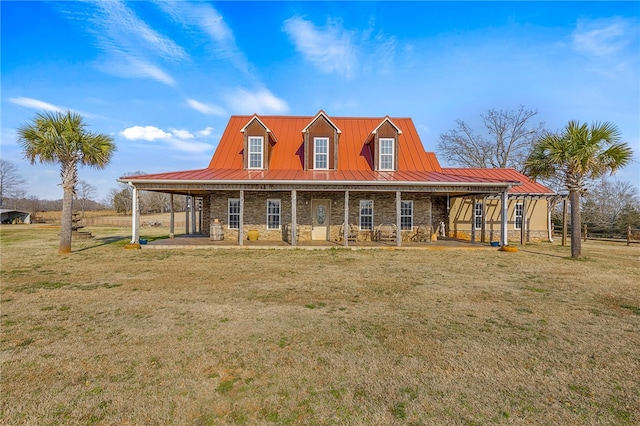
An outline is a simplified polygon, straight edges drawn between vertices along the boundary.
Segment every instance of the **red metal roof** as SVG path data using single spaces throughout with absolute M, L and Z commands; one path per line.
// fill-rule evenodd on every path
M 411 118 L 377 118 L 330 117 L 331 123 L 340 130 L 338 146 L 338 170 L 330 171 L 304 170 L 302 157 L 304 136 L 302 131 L 323 112 L 315 116 L 232 116 L 222 136 L 218 146 L 207 168 L 203 169 L 153 174 L 123 178 L 125 180 L 153 181 L 228 182 L 319 182 L 339 184 L 355 183 L 359 184 L 376 183 L 381 184 L 399 182 L 468 184 L 523 183 L 511 189 L 511 193 L 553 194 L 551 190 L 532 181 L 514 169 L 482 169 L 442 168 L 433 152 L 426 152 Z M 247 170 L 243 168 L 243 153 L 244 141 L 242 131 L 253 118 L 258 118 L 269 130 L 277 141 L 270 155 L 268 170 Z M 387 119 L 398 129 L 398 171 L 373 171 L 370 148 L 367 144 L 375 130 Z
M 371 171 L 371 155 L 366 143 L 375 129 L 387 118 L 375 118 L 329 117 L 341 132 L 338 147 L 338 170 L 347 171 Z M 271 154 L 269 170 L 303 171 L 302 147 L 303 141 L 303 129 L 316 117 L 308 116 L 259 116 L 260 120 L 268 127 L 278 140 Z M 434 154 L 425 151 L 411 118 L 395 118 L 391 121 L 402 131 L 398 140 L 398 171 L 442 171 Z M 243 135 L 240 131 L 254 116 L 232 116 L 223 134 L 217 149 L 208 168 L 223 169 L 242 169 Z
M 512 194 L 541 194 L 548 195 L 556 193 L 543 185 L 532 180 L 525 175 L 512 168 L 499 169 L 495 168 L 443 168 L 442 171 L 447 174 L 461 176 L 478 178 L 499 179 L 505 181 L 518 181 L 522 185 L 514 187 L 508 192 Z

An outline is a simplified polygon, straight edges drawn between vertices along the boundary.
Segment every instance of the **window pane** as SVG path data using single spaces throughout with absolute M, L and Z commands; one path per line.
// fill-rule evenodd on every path
M 483 217 L 483 204 L 481 203 L 476 203 L 475 205 L 475 209 L 474 213 L 475 217 L 475 228 L 478 229 L 482 228 Z
M 360 230 L 373 230 L 373 200 L 360 200 Z
M 314 138 L 314 169 L 328 169 L 328 146 L 329 138 Z
M 394 170 L 394 148 L 395 140 L 387 138 L 382 138 L 379 140 L 380 148 L 380 159 L 379 170 Z
M 263 139 L 260 137 L 249 137 L 249 168 L 263 168 Z
M 280 206 L 281 208 L 280 200 L 267 200 L 267 229 L 280 229 Z
M 239 229 L 240 209 L 240 199 L 229 199 L 228 210 L 228 229 Z
M 401 219 L 400 230 L 412 230 L 413 226 L 413 216 L 412 212 L 413 208 L 413 201 L 401 201 Z
M 519 203 L 515 205 L 515 209 L 514 211 L 515 215 L 514 228 L 517 229 L 521 229 L 522 227 L 523 215 L 523 204 Z

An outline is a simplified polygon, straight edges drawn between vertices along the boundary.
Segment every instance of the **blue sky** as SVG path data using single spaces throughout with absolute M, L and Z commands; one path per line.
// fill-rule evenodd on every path
M 1 7 L 1 157 L 14 163 L 28 183 L 27 193 L 45 199 L 62 198 L 57 166 L 31 165 L 24 160 L 16 141 L 16 127 L 31 120 L 36 112 L 72 109 L 84 115 L 91 130 L 113 135 L 119 150 L 106 170 L 80 169 L 80 178 L 95 184 L 101 201 L 121 175 L 138 170 L 150 173 L 206 167 L 231 114 L 314 115 L 322 108 L 330 116 L 371 116 L 412 117 L 427 151 L 436 151 L 439 135 L 455 127 L 455 120 L 462 119 L 480 133 L 480 114 L 491 108 L 510 110 L 522 105 L 540 112 L 533 123 L 543 122 L 549 130 L 558 130 L 573 118 L 584 122 L 612 121 L 635 150 L 634 163 L 616 176 L 640 185 L 640 2 L 272 2 L 70 1 L 24 2 L 2 1 Z

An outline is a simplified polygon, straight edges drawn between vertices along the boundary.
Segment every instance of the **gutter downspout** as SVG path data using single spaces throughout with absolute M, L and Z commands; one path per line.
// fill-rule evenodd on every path
M 139 209 L 138 190 L 131 182 L 127 182 L 132 189 L 132 235 L 131 244 L 139 243 Z

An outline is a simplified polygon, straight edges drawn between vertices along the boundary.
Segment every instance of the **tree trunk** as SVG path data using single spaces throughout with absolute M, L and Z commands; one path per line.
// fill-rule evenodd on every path
M 72 214 L 73 188 L 64 187 L 61 224 L 61 229 L 59 250 L 59 254 L 63 255 L 67 255 L 71 253 L 72 231 Z
M 581 256 L 581 226 L 580 203 L 580 192 L 575 190 L 569 191 L 569 196 L 571 207 L 571 257 L 574 258 Z

